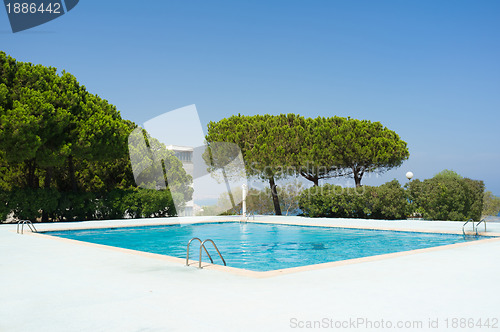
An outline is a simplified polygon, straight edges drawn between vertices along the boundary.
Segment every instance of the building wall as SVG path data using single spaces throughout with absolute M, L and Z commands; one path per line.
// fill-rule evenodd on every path
M 187 174 L 193 176 L 194 173 L 193 154 L 194 149 L 192 147 L 180 146 L 169 145 L 166 149 L 172 150 L 182 163 L 183 167 Z M 183 211 L 177 211 L 179 216 L 194 216 L 194 201 L 192 200 L 185 203 L 185 207 Z

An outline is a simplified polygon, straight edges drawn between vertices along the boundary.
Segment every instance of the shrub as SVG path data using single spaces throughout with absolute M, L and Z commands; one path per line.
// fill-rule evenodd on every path
M 493 216 L 497 216 L 500 212 L 500 197 L 494 196 L 492 192 L 487 190 L 484 194 L 483 199 L 483 204 L 482 217 Z
M 366 186 L 356 189 L 348 188 L 327 184 L 323 186 L 314 187 L 304 190 L 299 198 L 299 205 L 306 216 L 314 217 L 359 218 L 384 219 L 403 219 L 408 215 L 414 212 L 420 212 L 425 219 L 442 220 L 457 220 L 464 221 L 470 219 L 479 220 L 482 212 L 484 186 L 483 182 L 464 178 L 451 171 L 445 171 L 426 181 L 413 180 L 404 189 L 396 179 L 377 187 Z
M 7 217 L 10 213 L 10 209 L 8 205 L 10 198 L 10 192 L 5 190 L 0 190 L 0 222 L 7 219 Z
M 52 215 L 58 209 L 58 202 L 61 196 L 55 189 L 18 189 L 10 192 L 8 196 L 7 207 L 8 213 L 14 212 L 13 213 L 14 218 L 23 219 L 35 220 L 42 217 L 42 211 Z
M 445 170 L 434 177 L 423 181 L 413 180 L 403 189 L 398 181 L 394 180 L 377 187 L 364 186 L 356 190 L 328 184 L 322 186 L 309 188 L 303 191 L 299 198 L 299 205 L 306 216 L 315 217 L 360 218 L 383 219 L 403 219 L 408 215 L 418 211 L 425 219 L 438 220 L 451 220 L 464 221 L 469 219 L 480 220 L 483 207 L 483 198 L 484 186 L 483 182 L 464 178 L 452 171 Z
M 59 201 L 58 208 L 55 215 L 53 215 L 53 220 L 66 221 L 78 221 L 99 219 L 96 216 L 98 210 L 97 199 L 97 195 L 93 193 L 79 192 L 62 192 Z
M 313 217 L 359 218 L 388 219 L 397 219 L 405 217 L 408 207 L 408 203 L 406 199 L 405 191 L 400 185 L 398 181 L 394 180 L 379 187 L 373 187 L 365 186 L 358 188 L 343 188 L 339 186 L 327 184 L 310 188 L 303 191 L 299 198 L 299 206 L 306 216 Z
M 135 211 L 136 217 L 161 217 L 172 216 L 176 215 L 175 207 L 169 190 L 158 190 L 140 189 L 131 194 L 132 197 L 127 197 L 128 202 L 134 200 L 139 203 L 138 205 L 140 208 Z
M 5 220 L 8 214 L 12 212 L 15 219 L 28 219 L 32 221 L 39 221 L 45 213 L 47 220 L 56 221 L 77 221 L 105 219 L 118 219 L 130 217 L 135 218 L 176 216 L 173 198 L 168 190 L 154 190 L 133 188 L 125 190 L 115 189 L 108 193 L 74 192 L 60 192 L 55 189 L 16 189 L 9 191 L 0 191 L 0 202 L 6 202 L 0 205 L 0 221 Z
M 216 204 L 203 206 L 203 210 L 196 215 L 237 215 L 242 214 L 242 191 L 241 187 L 233 188 L 231 192 L 235 205 L 233 208 L 231 200 L 227 192 L 221 194 Z M 271 189 L 267 187 L 260 190 L 255 188 L 249 188 L 246 198 L 246 212 L 249 214 L 270 215 L 275 213 L 272 196 Z M 298 205 L 298 197 L 302 190 L 302 184 L 299 182 L 289 182 L 281 185 L 276 188 L 279 198 L 281 211 L 283 215 L 296 215 L 300 212 Z
M 377 219 L 389 219 L 387 220 L 403 219 L 409 214 L 409 203 L 405 189 L 401 187 L 400 183 L 396 180 L 394 180 L 377 187 L 373 187 L 371 200 L 373 206 L 371 210 L 370 218 Z
M 440 220 L 449 220 L 464 221 L 470 219 L 479 220 L 481 216 L 483 202 L 484 182 L 460 177 L 456 173 L 448 171 L 449 172 L 441 172 L 432 178 L 421 181 L 417 180 L 411 181 L 408 187 L 409 198 L 412 202 L 412 209 L 420 211 L 425 219 Z

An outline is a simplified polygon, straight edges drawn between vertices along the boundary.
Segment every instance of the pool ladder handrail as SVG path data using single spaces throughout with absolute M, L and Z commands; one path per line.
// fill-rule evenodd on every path
M 485 233 L 487 231 L 486 226 L 486 219 L 483 219 L 479 221 L 476 225 L 476 230 L 475 228 L 476 236 L 480 235 L 478 233 L 478 227 L 482 222 L 484 225 L 484 229 Z
M 200 243 L 200 248 L 203 241 L 200 239 L 196 237 L 194 237 L 188 242 L 187 249 L 186 261 L 186 265 L 187 267 L 189 262 L 189 258 L 190 250 L 189 252 L 190 245 L 193 240 L 198 240 Z M 205 251 L 211 262 L 212 264 L 213 262 L 213 258 L 212 260 L 211 256 L 205 247 L 204 246 Z
M 36 233 L 38 232 L 33 224 L 30 220 L 19 220 L 19 222 L 17 224 L 17 233 L 24 234 L 24 225 L 27 224 L 31 231 L 32 232 Z M 21 224 L 21 232 L 19 232 L 19 227 Z
M 464 228 L 465 228 L 466 225 L 470 222 L 472 222 L 473 231 L 474 233 L 475 228 L 474 224 L 474 220 L 472 219 L 470 219 L 464 223 L 462 227 L 462 231 L 464 236 L 466 235 L 465 232 Z
M 202 248 L 204 249 L 212 264 L 214 263 L 212 258 L 205 246 L 206 241 L 207 242 L 211 242 L 219 255 L 224 265 L 225 266 L 226 266 L 226 262 L 223 257 L 218 248 L 213 240 L 209 239 L 207 239 L 203 241 L 197 237 L 193 237 L 188 243 L 187 247 L 186 262 L 186 266 L 189 266 L 189 249 L 190 245 L 193 240 L 197 240 L 200 242 L 199 263 L 199 267 L 201 270 L 202 266 L 201 267 L 202 259 Z

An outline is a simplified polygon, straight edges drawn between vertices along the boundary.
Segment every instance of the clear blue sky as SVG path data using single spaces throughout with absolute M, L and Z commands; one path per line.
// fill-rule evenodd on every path
M 98 94 L 118 107 L 124 117 L 140 124 L 167 111 L 195 103 L 203 125 L 234 114 L 295 113 L 310 117 L 338 115 L 381 122 L 399 134 L 408 144 L 412 156 L 401 168 L 378 179 L 366 179 L 365 184 L 375 184 L 395 179 L 405 183 L 404 172 L 412 170 L 416 178 L 425 179 L 444 169 L 452 169 L 467 177 L 484 180 L 487 188 L 500 196 L 500 1 L 421 0 L 415 1 L 166 1 L 148 2 L 108 0 L 104 1 L 82 0 L 71 12 L 42 26 L 15 34 L 11 33 L 5 10 L 0 10 L 0 49 L 19 60 L 53 66 L 71 72 L 90 92 Z

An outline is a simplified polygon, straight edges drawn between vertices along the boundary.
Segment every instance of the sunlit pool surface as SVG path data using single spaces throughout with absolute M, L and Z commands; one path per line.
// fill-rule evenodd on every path
M 222 223 L 213 223 L 155 226 L 78 230 L 47 232 L 47 234 L 82 241 L 182 258 L 186 258 L 186 245 L 191 238 L 197 237 L 203 240 L 212 239 L 216 243 L 228 266 L 256 271 L 267 271 L 350 259 L 439 246 L 476 240 L 482 238 L 465 238 L 459 235 L 356 229 L 251 223 L 226 222 Z M 197 260 L 199 255 L 199 242 L 192 242 L 190 258 Z M 209 244 L 206 245 L 216 264 L 222 264 L 214 248 Z M 204 261 L 209 261 L 204 252 Z

